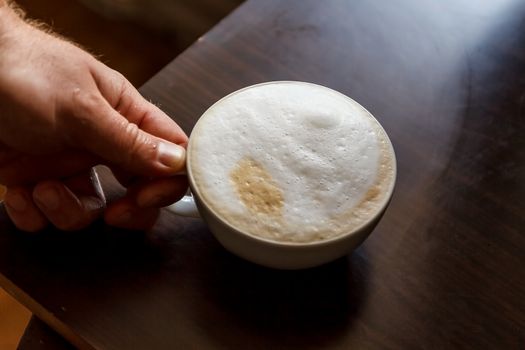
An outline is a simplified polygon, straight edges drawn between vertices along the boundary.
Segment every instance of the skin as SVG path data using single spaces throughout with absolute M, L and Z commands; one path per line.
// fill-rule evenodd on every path
M 187 137 L 178 125 L 158 108 L 144 99 L 125 77 L 101 63 L 88 53 L 75 45 L 23 20 L 13 6 L 0 1 L 0 182 L 6 186 L 5 203 L 8 215 L 19 229 L 33 233 L 51 225 L 63 230 L 77 230 L 85 227 L 101 216 L 108 224 L 129 229 L 146 229 L 155 222 L 160 208 L 178 200 L 188 188 L 185 176 L 175 176 L 184 169 Z M 113 202 L 107 204 L 93 166 L 98 164 L 107 165 L 127 189 L 127 195 Z

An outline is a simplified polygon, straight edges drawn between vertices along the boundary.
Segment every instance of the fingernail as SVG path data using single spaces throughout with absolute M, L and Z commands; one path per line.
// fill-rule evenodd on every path
M 42 189 L 35 193 L 35 197 L 39 204 L 43 206 L 49 210 L 55 210 L 59 207 L 60 201 L 59 193 L 55 188 L 51 187 L 46 187 L 48 188 Z
M 176 171 L 178 171 L 184 168 L 185 162 L 185 158 L 186 150 L 182 147 L 178 145 L 169 143 L 159 143 L 158 150 L 159 162 L 165 166 L 170 168 Z
M 16 211 L 22 212 L 26 210 L 28 206 L 28 202 L 25 198 L 25 197 L 17 193 L 10 193 L 5 199 L 8 206 Z

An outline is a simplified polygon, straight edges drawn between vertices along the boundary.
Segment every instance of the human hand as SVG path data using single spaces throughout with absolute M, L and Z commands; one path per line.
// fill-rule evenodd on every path
M 28 231 L 38 231 L 50 223 L 63 230 L 74 230 L 83 228 L 102 215 L 107 223 L 119 227 L 142 229 L 151 226 L 157 217 L 159 207 L 167 205 L 179 199 L 186 191 L 187 183 L 185 177 L 175 175 L 184 169 L 187 137 L 180 127 L 159 109 L 145 100 L 121 74 L 107 67 L 85 51 L 66 41 L 22 21 L 10 8 L 0 6 L 0 152 L 0 182 L 8 187 L 5 199 L 7 213 L 18 228 Z M 128 191 L 125 197 L 107 205 L 92 167 L 97 164 L 107 164 Z

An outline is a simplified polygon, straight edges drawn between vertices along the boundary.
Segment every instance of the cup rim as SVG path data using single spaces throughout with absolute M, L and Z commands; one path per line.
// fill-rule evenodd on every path
M 284 80 L 278 80 L 254 84 L 234 91 L 224 96 L 215 102 L 204 111 L 196 122 L 190 135 L 190 139 L 188 143 L 186 161 L 186 170 L 192 192 L 205 207 L 210 214 L 224 225 L 243 236 L 268 245 L 286 247 L 294 247 L 298 248 L 303 247 L 322 246 L 336 243 L 345 239 L 359 232 L 371 223 L 381 217 L 389 204 L 393 195 L 397 176 L 397 161 L 394 149 L 391 140 L 381 124 L 368 110 L 359 103 L 350 97 L 334 89 L 318 84 L 304 81 Z M 237 228 L 222 218 L 205 200 L 197 186 L 192 173 L 191 160 L 192 140 L 191 135 L 208 111 L 226 99 L 234 95 L 249 89 L 269 84 L 304 84 L 311 85 L 328 89 L 348 99 L 357 104 L 370 115 L 381 129 L 386 137 L 392 156 L 393 177 L 387 190 L 387 194 L 384 198 L 376 213 L 367 220 L 349 231 L 326 239 L 307 242 L 301 242 L 279 241 L 257 236 L 243 231 Z

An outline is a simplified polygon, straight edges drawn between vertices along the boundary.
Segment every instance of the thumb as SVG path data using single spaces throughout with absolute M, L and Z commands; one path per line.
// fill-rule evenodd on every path
M 69 140 L 73 145 L 82 147 L 105 160 L 111 165 L 115 165 L 126 170 L 142 176 L 155 176 L 172 175 L 184 169 L 186 152 L 183 147 L 148 133 L 140 128 L 140 124 L 131 122 L 115 110 L 100 93 L 89 93 L 76 89 L 73 94 L 73 118 L 67 118 L 66 135 L 70 135 Z M 140 120 L 148 120 L 155 119 L 155 114 L 159 110 L 144 111 L 149 116 Z

